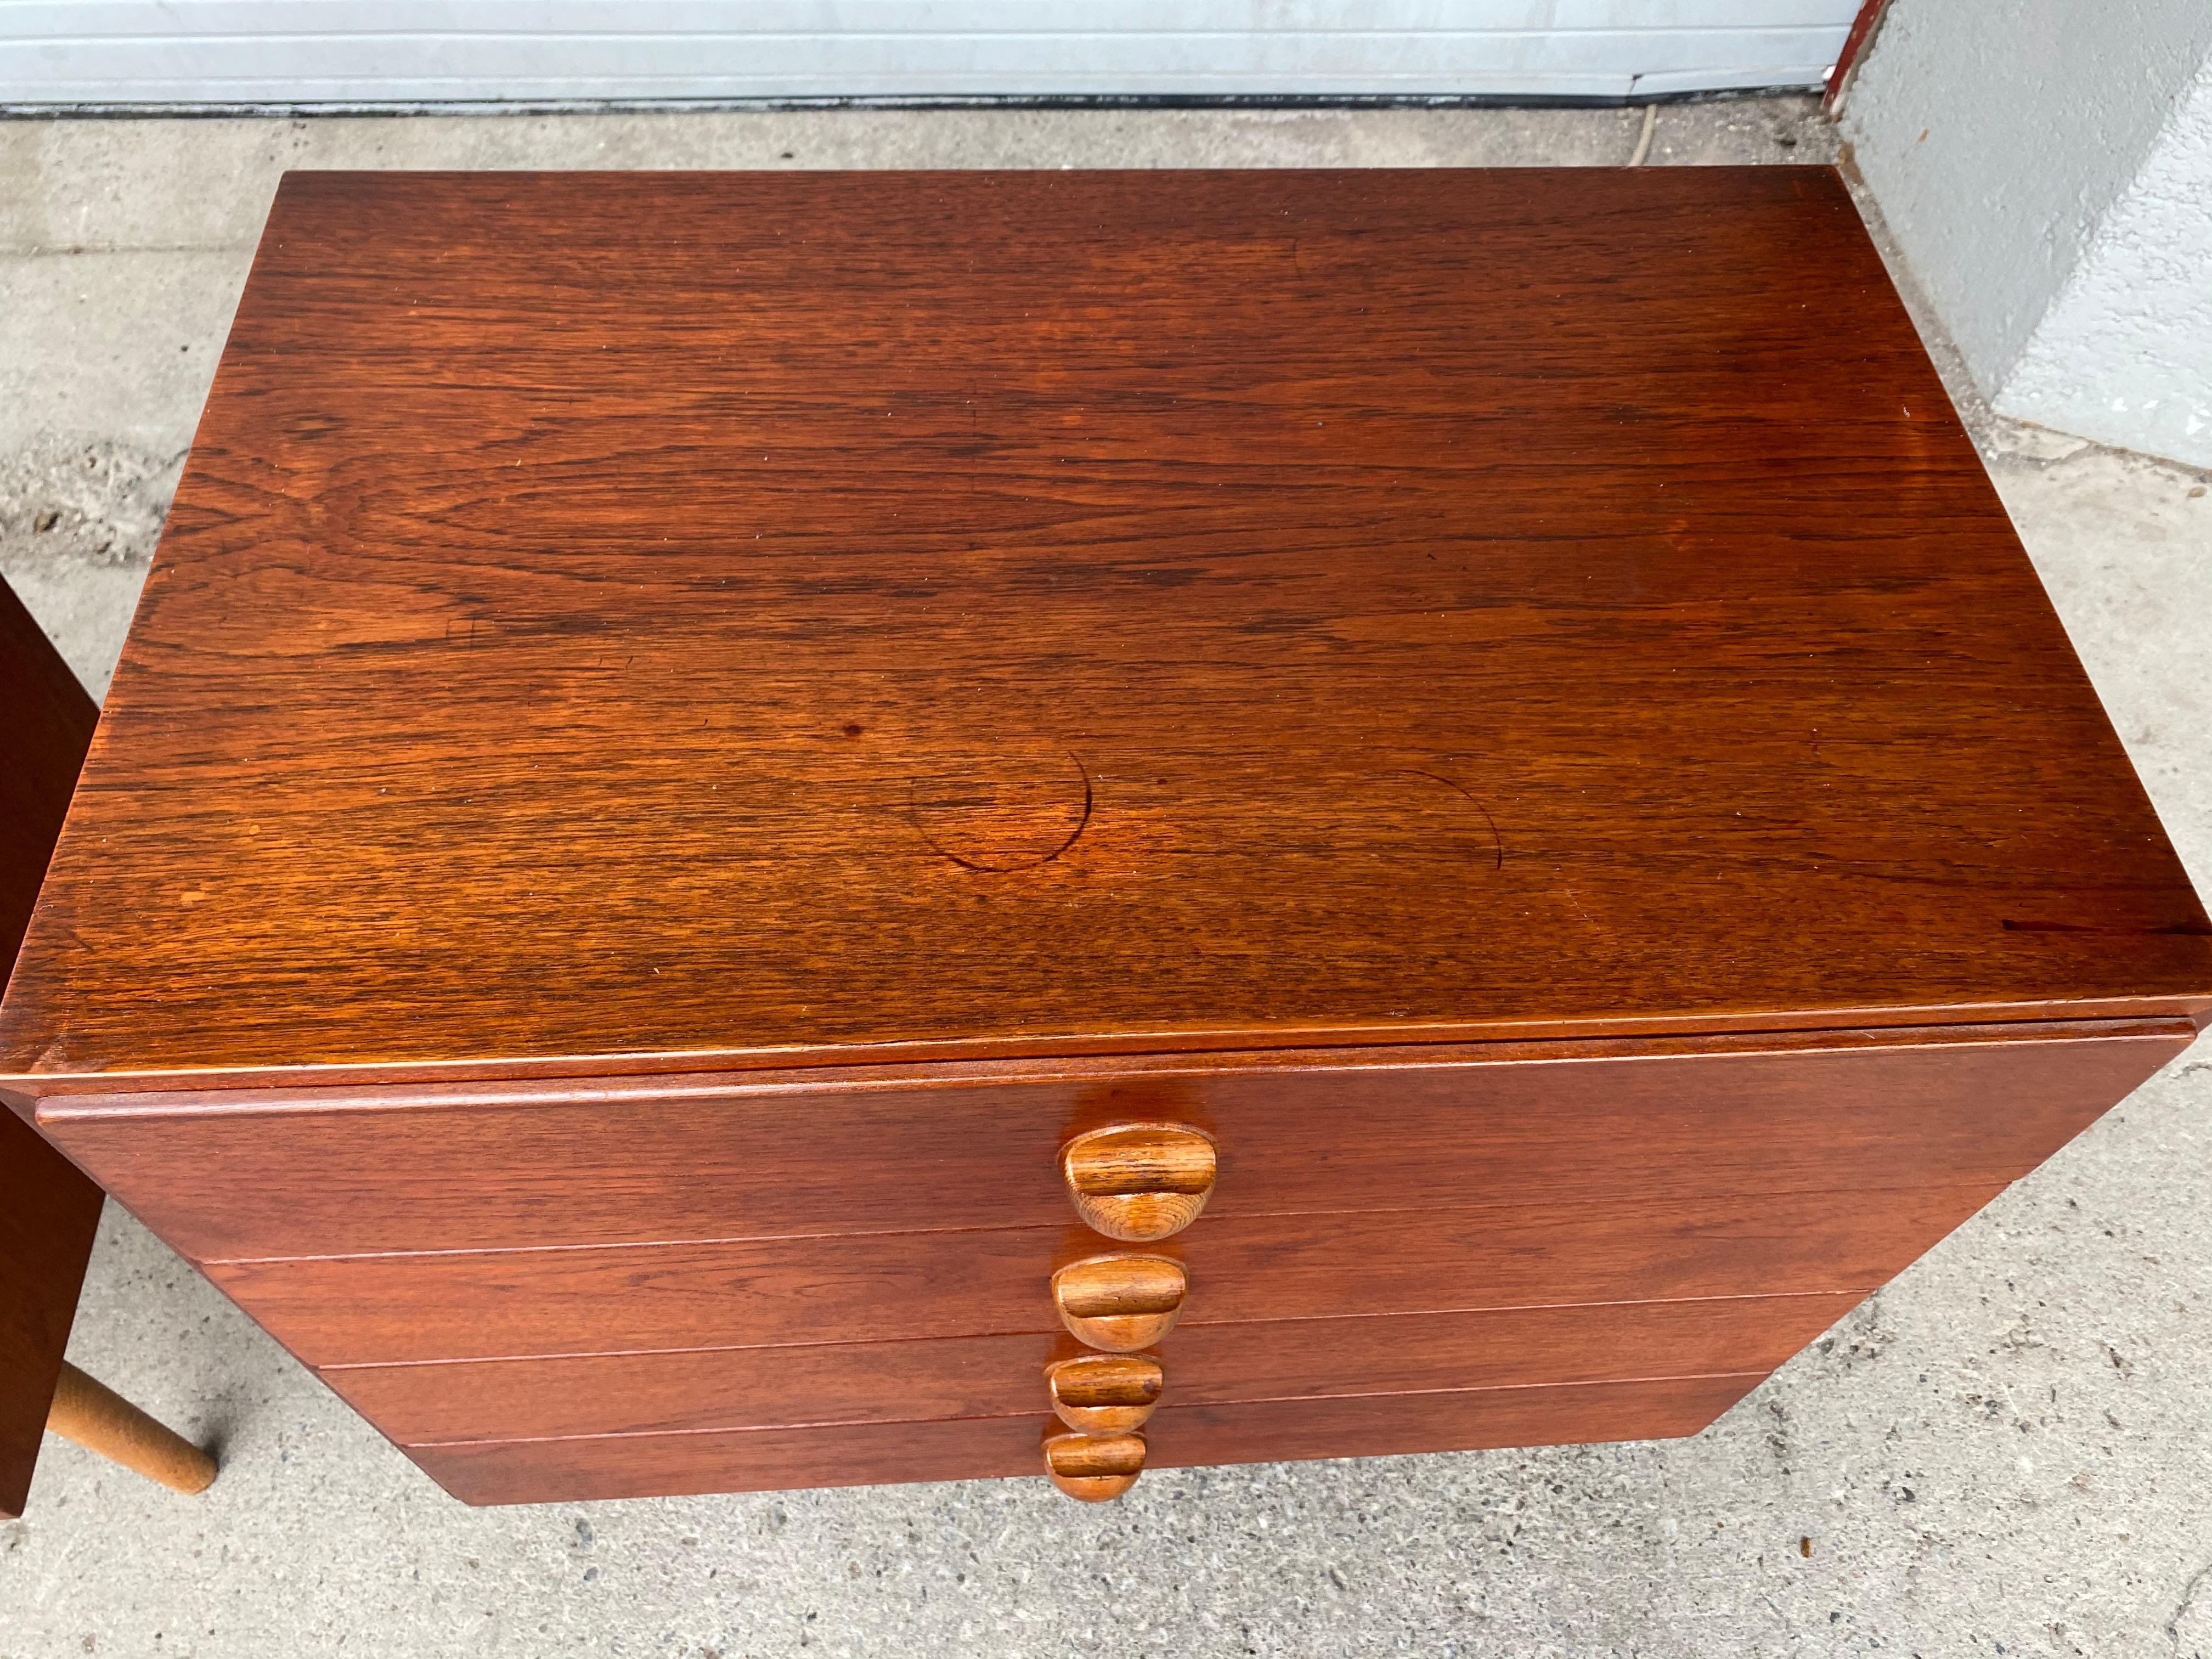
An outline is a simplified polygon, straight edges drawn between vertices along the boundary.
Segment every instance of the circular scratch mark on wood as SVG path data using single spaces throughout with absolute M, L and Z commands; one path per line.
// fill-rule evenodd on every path
M 1494 818 L 1486 805 L 1461 783 L 1442 773 L 1407 767 L 1385 775 L 1420 780 L 1449 792 L 1459 799 L 1455 804 L 1463 811 L 1469 810 L 1481 821 L 1489 844 L 1492 868 L 1502 868 L 1504 859 L 1503 840 Z
M 1096 801 L 1089 771 L 1072 751 L 1037 745 L 996 750 L 960 767 L 911 781 L 907 813 L 914 830 L 934 853 L 963 869 L 981 873 L 1007 873 L 1054 862 L 1073 848 L 1088 826 Z

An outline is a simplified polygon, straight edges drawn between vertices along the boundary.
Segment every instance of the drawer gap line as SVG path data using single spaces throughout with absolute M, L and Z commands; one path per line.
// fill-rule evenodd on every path
M 1060 1328 L 1040 1326 L 1028 1329 L 965 1331 L 956 1335 L 892 1336 L 809 1342 L 708 1345 L 702 1346 L 614 1348 L 514 1354 L 454 1356 L 424 1358 L 306 1363 L 316 1373 L 375 1370 L 385 1370 L 468 1364 L 509 1364 L 701 1353 L 750 1352 L 887 1346 L 900 1344 L 1057 1337 Z M 1289 1326 L 1340 1324 L 1356 1321 L 1621 1308 L 1686 1306 L 1723 1303 L 1865 1297 L 1881 1285 L 1828 1290 L 1782 1290 L 1733 1293 L 1721 1296 L 1632 1298 L 1589 1302 L 1512 1304 L 1453 1308 L 1394 1310 L 1364 1313 L 1295 1316 L 1279 1319 L 1224 1320 L 1196 1319 L 1181 1322 L 1177 1328 L 1230 1328 L 1252 1325 Z
M 1059 1237 L 1077 1224 L 1071 1222 L 945 1228 L 908 1227 L 842 1231 L 705 1237 L 569 1243 L 485 1246 L 337 1252 L 318 1255 L 185 1257 L 196 1266 L 281 1266 L 290 1263 L 388 1261 L 398 1258 L 542 1255 L 592 1251 L 650 1250 L 869 1238 L 1036 1235 Z M 1658 1206 L 1705 1206 L 1709 1201 L 1763 1197 L 1845 1197 L 1857 1194 L 1982 1194 L 1977 1212 L 2019 1176 L 1923 1185 L 1763 1188 L 1656 1198 L 1647 1201 Z M 1549 1213 L 1568 1205 L 1619 1206 L 1620 1200 L 1592 1199 L 1423 1206 L 1367 1209 L 1237 1212 L 1202 1219 L 1200 1224 L 1336 1216 Z M 1195 1231 L 1185 1237 L 1201 1242 L 1209 1235 Z
M 771 1433 L 856 1427 L 913 1427 L 949 1423 L 1053 1420 L 1049 1412 L 970 1414 L 917 1419 L 838 1419 L 793 1423 L 617 1431 L 595 1434 L 399 1442 L 405 1448 L 441 1449 L 482 1445 L 519 1445 L 730 1434 Z M 1234 1406 L 1295 1403 L 1327 1400 L 1400 1399 L 1635 1386 L 1658 1382 L 1751 1378 L 1765 1380 L 1771 1371 L 1679 1373 L 1543 1383 L 1490 1385 L 1463 1389 L 1360 1391 L 1318 1395 L 1273 1395 L 1229 1400 L 1180 1402 L 1158 1407 L 1159 1414 Z

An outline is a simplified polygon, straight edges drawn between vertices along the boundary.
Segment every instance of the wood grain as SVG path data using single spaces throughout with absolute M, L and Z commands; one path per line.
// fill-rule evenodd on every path
M 322 1380 L 393 1441 L 410 1443 L 1023 1415 L 1038 1411 L 1044 1366 L 1078 1354 L 1073 1338 L 1041 1333 L 923 1340 L 602 1354 L 572 1358 L 339 1367 L 319 1372 Z M 1182 1405 L 1593 1382 L 1773 1370 L 1844 1316 L 1861 1298 L 1854 1292 L 1545 1307 L 1471 1312 L 1189 1325 L 1174 1334 L 1165 1396 Z
M 64 1360 L 60 1367 L 46 1426 L 51 1431 L 173 1491 L 189 1495 L 203 1492 L 218 1476 L 216 1458 Z
M 0 985 L 9 981 L 98 718 L 98 709 L 25 606 L 4 581 L 0 581 Z
M 1145 1242 L 1169 1237 L 1188 1226 L 1204 1209 L 1218 1176 L 1218 1151 L 1211 1137 L 1188 1125 L 1119 1123 L 1079 1134 L 1060 1149 L 1058 1167 L 1078 1214 L 1086 1225 L 1109 1237 L 1127 1242 Z
M 1157 1406 L 1164 1385 L 1164 1370 L 1157 1355 L 1085 1353 L 1055 1359 L 1044 1369 L 1047 1392 L 1054 1414 L 1070 1429 L 1088 1434 L 1140 1429 Z
M 1089 1256 L 1058 1267 L 1050 1277 L 1049 1291 L 1053 1304 L 1067 1332 L 1089 1346 L 1115 1353 L 1127 1353 L 1154 1346 L 1174 1328 L 1186 1304 L 1190 1277 L 1183 1261 L 1161 1255 L 1127 1252 Z
M 1058 1345 L 1048 1275 L 1100 1247 L 1069 1215 L 1056 1154 L 1072 1135 L 1129 1121 L 1185 1122 L 1219 1140 L 1218 1190 L 1194 1226 L 1146 1249 L 1193 1269 L 1170 1365 L 1202 1362 L 1148 1424 L 1153 1466 L 1689 1431 L 1751 1385 L 1782 1343 L 1883 1280 L 2180 1049 L 2212 1003 L 2212 933 L 1834 174 L 1820 168 L 1607 172 L 769 175 L 317 174 L 284 181 L 0 1019 L 0 1091 L 380 1420 L 472 1440 L 419 1455 L 471 1498 L 567 1497 L 1035 1471 Z M 574 1400 L 517 1401 L 575 1370 Z
M 1065 1431 L 1054 1423 L 1048 1426 L 1042 1442 L 1042 1463 L 1054 1486 L 1065 1495 L 1085 1502 L 1107 1501 L 1121 1495 L 1132 1486 L 1146 1465 L 1146 1439 L 1141 1432 L 1125 1431 L 1106 1433 L 1081 1433 Z
M 15 1115 L 0 1111 L 0 1519 L 21 1516 L 103 1203 L 103 1193 Z
M 2212 1000 L 2212 933 L 1847 199 L 1828 169 L 1825 168 L 898 174 L 290 174 L 279 191 L 0 1030 L 0 1070 L 27 1079 L 192 1073 L 202 1081 L 695 1056 L 823 1060 L 905 1044 L 951 1058 L 1030 1041 L 1057 1053 L 1507 1035 L 1522 1023 L 1848 1024 L 1867 1006 L 1918 1024 L 2007 1011 L 2181 1013 Z
M 488 1253 L 446 1253 L 213 1264 L 208 1276 L 310 1365 L 1043 1332 L 1054 1323 L 1045 1282 L 1053 1267 L 1095 1249 L 1095 1237 L 1074 1227 Z M 1863 1292 L 1879 1285 L 1982 1206 L 1998 1188 L 1978 1188 L 1759 1195 L 1698 1202 L 1640 1200 L 1299 1217 L 1208 1218 L 1152 1251 L 1194 1264 L 1179 1334 L 1194 1323 L 1804 1291 Z
M 476 1504 L 565 1501 L 1036 1474 L 1040 1431 L 1052 1419 L 1034 1417 L 481 1443 L 400 1449 L 452 1495 Z M 1496 1389 L 1163 1409 L 1147 1427 L 1149 1468 L 1680 1437 L 1697 1433 L 1763 1380 L 1756 1374 L 1595 1384 L 1571 1388 Z
M 14 1519 L 22 1513 L 104 1198 L 98 1188 L 16 1114 L 0 1110 L 0 1518 Z M 9 975 L 98 714 L 95 708 L 20 599 L 0 580 L 0 983 Z
M 2001 1184 L 2038 1164 L 2191 1041 L 2187 1021 L 1926 1029 L 1913 1032 L 1633 1040 L 941 1066 L 923 1081 L 893 1068 L 477 1088 L 198 1092 L 48 1099 L 40 1121 L 167 1243 L 197 1260 L 1063 1224 L 1070 1212 L 1054 1167 L 1056 1147 L 1077 1130 L 1144 1113 L 1194 1119 L 1221 1136 L 1221 1177 L 1208 1218 L 1453 1204 L 1494 1192 L 1532 1203 L 1587 1201 L 1624 1192 L 1667 1199 L 1894 1184 L 1899 1179 Z

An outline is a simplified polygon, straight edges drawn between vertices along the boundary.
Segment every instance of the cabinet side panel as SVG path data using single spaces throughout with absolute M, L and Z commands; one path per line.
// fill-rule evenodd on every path
M 0 1110 L 0 1519 L 21 1515 L 102 1206 L 102 1193 L 27 1124 L 12 1114 Z
M 101 1206 L 101 1193 L 14 1112 L 0 1109 L 0 1517 L 21 1513 Z M 0 580 L 0 985 L 7 984 L 96 722 L 97 708 L 11 589 Z
M 0 985 L 8 982 L 98 719 L 98 709 L 27 609 L 3 581 L 0 581 Z

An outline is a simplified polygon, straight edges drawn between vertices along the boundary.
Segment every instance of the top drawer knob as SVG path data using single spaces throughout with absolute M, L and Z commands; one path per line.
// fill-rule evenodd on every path
M 1063 1146 L 1060 1157 L 1061 1172 L 1078 1212 L 1087 1225 L 1109 1237 L 1130 1243 L 1164 1239 L 1186 1228 L 1201 1212 L 1214 1186 L 1217 1159 L 1214 1140 L 1200 1131 L 1182 1125 L 1148 1123 L 1116 1126 L 1080 1134 Z

